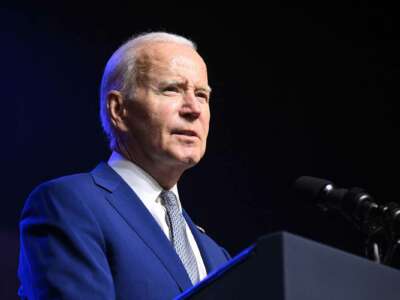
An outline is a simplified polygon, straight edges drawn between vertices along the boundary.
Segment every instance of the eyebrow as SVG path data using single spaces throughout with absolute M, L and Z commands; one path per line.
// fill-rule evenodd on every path
M 210 94 L 212 91 L 211 87 L 207 85 L 207 87 L 200 87 L 196 88 L 199 92 L 199 90 L 202 91 L 206 92 Z
M 188 85 L 187 82 L 188 81 L 170 80 L 164 80 L 160 82 L 161 87 L 162 86 L 172 85 L 176 85 L 180 87 L 185 87 Z M 208 85 L 206 86 L 199 86 L 195 87 L 195 90 L 198 91 L 202 91 L 206 92 L 210 94 L 212 90 L 212 88 Z

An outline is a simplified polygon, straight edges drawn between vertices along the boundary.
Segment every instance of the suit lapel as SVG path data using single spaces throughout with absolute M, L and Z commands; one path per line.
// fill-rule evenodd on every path
M 142 202 L 132 190 L 114 170 L 104 163 L 100 163 L 92 173 L 95 183 L 111 192 L 106 197 L 109 202 L 118 212 L 121 216 L 138 235 L 143 241 L 154 253 L 176 281 L 180 288 L 184 290 L 191 287 L 192 285 L 184 267 L 169 241 L 157 223 Z
M 207 247 L 207 242 L 204 237 L 202 233 L 200 232 L 187 213 L 183 209 L 183 214 L 190 229 L 195 239 L 201 254 L 204 263 L 208 274 L 216 268 L 218 267 L 219 263 L 215 259 L 213 255 L 211 255 L 209 247 Z

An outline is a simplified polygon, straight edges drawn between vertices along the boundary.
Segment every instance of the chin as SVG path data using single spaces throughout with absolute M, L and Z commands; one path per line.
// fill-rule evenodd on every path
M 191 155 L 185 154 L 187 155 L 180 155 L 176 156 L 177 161 L 178 161 L 183 165 L 187 166 L 188 168 L 193 166 L 195 165 L 201 160 L 202 156 L 203 155 L 197 154 L 189 154 Z
M 177 160 L 181 163 L 180 164 L 184 165 L 188 167 L 191 167 L 197 164 L 200 160 L 199 158 L 191 156 L 187 156 L 185 157 L 181 157 Z
M 182 168 L 186 169 L 191 167 L 197 164 L 202 158 L 204 154 L 204 152 L 201 148 L 195 147 L 174 147 L 169 149 L 169 154 L 168 155 L 171 163 L 181 167 Z

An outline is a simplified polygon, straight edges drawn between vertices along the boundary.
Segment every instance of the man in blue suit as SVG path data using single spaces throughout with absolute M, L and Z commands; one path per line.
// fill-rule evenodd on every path
M 183 172 L 198 163 L 204 154 L 209 127 L 210 114 L 209 101 L 211 89 L 208 84 L 206 65 L 197 52 L 193 42 L 177 35 L 160 32 L 144 34 L 131 39 L 121 46 L 109 59 L 104 72 L 101 87 L 100 112 L 103 128 L 109 139 L 112 154 L 107 163 L 100 163 L 92 172 L 63 177 L 42 184 L 31 193 L 24 207 L 20 224 L 21 240 L 19 274 L 21 285 L 19 292 L 20 297 L 30 299 L 171 299 L 201 280 L 211 271 L 216 269 L 228 261 L 229 255 L 193 223 L 182 207 L 179 198 L 177 183 Z

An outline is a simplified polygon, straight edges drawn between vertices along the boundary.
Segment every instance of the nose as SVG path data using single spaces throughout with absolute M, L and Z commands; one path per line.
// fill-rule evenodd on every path
M 195 120 L 199 118 L 201 114 L 201 105 L 196 97 L 194 93 L 194 91 L 188 91 L 184 94 L 183 103 L 180 110 L 180 115 L 184 118 L 190 121 L 191 121 Z

